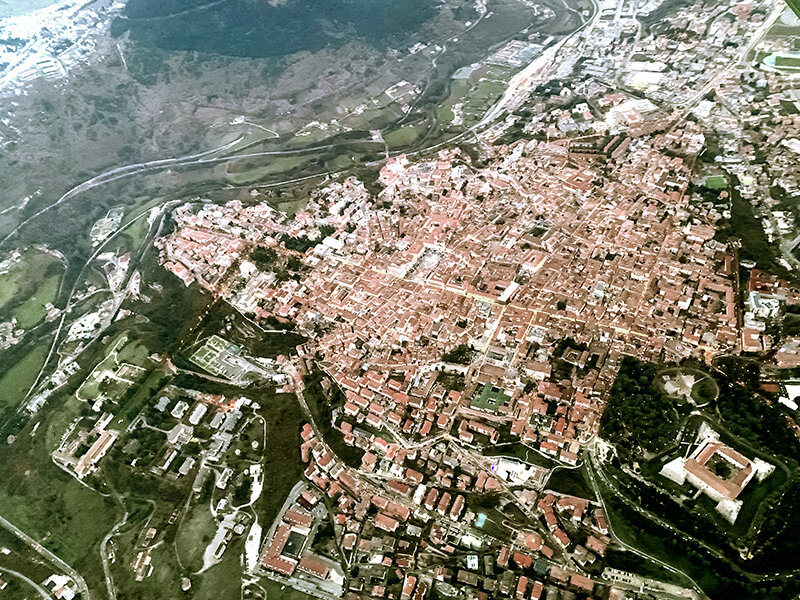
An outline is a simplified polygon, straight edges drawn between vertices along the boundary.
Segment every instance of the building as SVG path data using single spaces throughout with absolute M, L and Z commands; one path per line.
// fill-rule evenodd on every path
M 328 565 L 316 558 L 309 556 L 304 556 L 297 565 L 299 570 L 309 574 L 320 579 L 325 580 L 328 576 L 330 569 Z
M 720 442 L 708 441 L 698 447 L 685 464 L 686 478 L 691 484 L 716 501 L 730 501 L 735 500 L 752 478 L 754 474 L 753 464 L 746 457 Z
M 174 426 L 167 434 L 167 441 L 171 444 L 177 446 L 181 446 L 187 443 L 191 440 L 193 433 L 193 427 L 180 423 Z
M 718 503 L 717 510 L 731 522 L 735 521 L 742 504 L 738 497 L 755 475 L 761 480 L 774 470 L 773 466 L 758 460 L 752 461 L 730 447 L 715 439 L 706 439 L 695 450 L 688 459 L 679 457 L 665 464 L 661 471 L 661 475 L 680 485 L 688 483 Z
M 87 452 L 79 460 L 76 466 L 76 473 L 79 478 L 83 478 L 92 471 L 99 460 L 106 454 L 118 437 L 119 433 L 113 430 L 105 430 L 100 435 Z

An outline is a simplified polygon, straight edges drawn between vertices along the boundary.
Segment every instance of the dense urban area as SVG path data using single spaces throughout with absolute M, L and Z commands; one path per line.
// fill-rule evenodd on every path
M 0 210 L 0 458 L 0 599 L 362 599 L 676 600 L 800 598 L 800 8 L 790 1 L 581 0 L 565 5 L 528 0 L 480 0 L 437 17 L 454 28 L 443 41 L 413 37 L 414 45 L 376 60 L 432 62 L 427 73 L 393 82 L 360 104 L 323 108 L 339 115 L 284 132 L 290 121 L 238 116 L 216 148 L 108 168 L 51 200 L 38 191 Z M 0 89 L 24 90 L 42 80 L 58 87 L 109 51 L 128 70 L 122 46 L 144 35 L 129 14 L 131 32 L 110 38 L 122 2 L 67 3 L 29 15 L 0 19 Z M 507 13 L 510 3 L 525 11 L 524 30 L 490 44 L 484 56 L 454 69 L 436 97 L 437 63 L 463 37 Z M 96 199 L 79 243 L 57 234 L 83 194 Z

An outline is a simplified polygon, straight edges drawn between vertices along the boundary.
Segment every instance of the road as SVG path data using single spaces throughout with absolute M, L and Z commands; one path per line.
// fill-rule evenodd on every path
M 241 136 L 224 145 L 198 153 L 183 156 L 137 163 L 115 168 L 95 176 L 77 185 L 62 195 L 58 200 L 43 208 L 21 222 L 9 233 L 0 240 L 0 249 L 26 226 L 33 221 L 73 198 L 94 188 L 132 176 L 161 171 L 170 168 L 217 164 L 236 158 L 258 158 L 288 156 L 322 151 L 352 144 L 353 142 L 333 143 L 292 150 L 253 152 L 249 153 L 229 152 L 243 141 Z M 497 119 L 514 99 L 518 100 L 525 95 L 519 88 L 519 82 L 541 71 L 554 61 L 562 46 L 594 22 L 599 13 L 595 8 L 592 18 L 571 34 L 565 37 L 530 64 L 512 79 L 506 91 L 499 101 L 487 111 L 481 121 L 467 130 L 445 141 L 409 154 L 423 154 L 452 143 L 457 140 L 474 134 Z M 104 247 L 124 229 L 121 228 L 106 240 L 84 264 L 74 284 L 62 314 L 46 361 L 25 397 L 30 396 L 37 387 L 58 346 L 59 339 L 71 307 L 73 298 L 81 281 L 81 275 Z M 246 186 L 250 188 L 274 187 L 303 181 L 326 175 L 340 175 L 341 171 L 333 174 L 317 174 L 264 185 Z M 382 161 L 373 161 L 370 165 L 379 165 Z M 369 143 L 368 139 L 357 143 Z
M 736 69 L 740 69 L 747 63 L 747 58 L 754 48 L 763 38 L 785 9 L 786 5 L 782 0 L 778 0 L 772 12 L 762 25 L 754 34 L 740 55 L 739 60 L 732 63 L 716 75 L 691 97 L 681 104 L 681 113 L 673 126 L 673 128 L 683 121 L 691 112 L 696 104 L 707 94 Z
M 83 265 L 71 289 L 64 309 L 61 314 L 48 355 L 38 374 L 33 383 L 30 387 L 25 397 L 27 399 L 37 387 L 43 374 L 57 349 L 60 336 L 70 312 L 74 305 L 73 300 L 82 281 L 82 276 L 84 272 L 93 261 L 103 252 L 107 245 L 131 225 L 149 213 L 150 209 L 147 209 L 115 232 L 99 245 L 95 251 Z M 18 412 L 26 408 L 24 403 L 19 407 Z M 116 312 L 116 308 L 112 313 L 112 315 Z M 121 300 L 117 303 L 121 305 Z M 101 331 L 98 336 L 103 332 Z
M 531 88 L 524 83 L 530 80 L 533 76 L 538 74 L 555 61 L 561 49 L 571 40 L 593 24 L 600 14 L 594 1 L 592 17 L 577 29 L 546 50 L 538 57 L 512 78 L 505 92 L 499 101 L 489 109 L 480 122 L 471 128 L 473 131 L 490 124 L 498 118 L 512 102 L 519 97 L 527 97 L 528 93 L 522 90 Z
M 59 199 L 38 211 L 18 224 L 15 228 L 0 240 L 0 249 L 21 230 L 31 222 L 67 201 L 94 188 L 132 176 L 161 171 L 169 168 L 219 164 L 234 159 L 277 157 L 307 154 L 355 144 L 381 143 L 383 142 L 368 139 L 327 144 L 296 149 L 241 153 L 242 148 L 231 153 L 225 153 L 235 148 L 243 139 L 239 137 L 225 145 L 198 153 L 178 157 L 142 162 L 115 168 L 95 176 L 77 185 L 62 195 Z M 279 182 L 272 185 L 280 185 L 285 182 Z
M 70 310 L 74 305 L 73 299 L 82 281 L 82 275 L 89 266 L 106 247 L 113 240 L 138 219 L 145 217 L 152 208 L 148 208 L 111 235 L 101 244 L 82 266 L 68 297 L 65 308 L 62 312 L 48 355 L 34 382 L 26 393 L 26 400 L 36 389 L 56 350 Z M 63 196 L 55 203 L 41 210 L 24 221 L 14 231 L 18 231 L 32 220 L 53 208 L 58 204 L 81 192 L 124 177 L 141 174 L 148 170 L 168 168 L 178 163 L 162 164 L 166 161 L 153 161 L 149 164 L 159 163 L 158 167 L 128 172 L 114 178 L 96 182 L 101 175 L 78 186 Z M 244 186 L 248 189 L 257 188 L 266 188 L 292 184 L 326 176 L 338 176 L 345 171 L 341 171 L 334 173 L 322 173 L 295 178 L 267 184 Z M 283 155 L 322 150 L 345 144 L 331 144 L 297 151 L 287 151 L 252 153 L 243 156 L 250 157 Z M 234 156 L 226 156 L 210 159 L 197 159 L 190 162 L 181 162 L 180 166 L 217 163 L 229 160 Z M 194 156 L 205 156 L 218 152 L 236 142 Z M 115 314 L 125 296 L 120 295 L 111 314 Z M 15 233 L 13 232 L 0 240 L 0 250 L 3 244 Z M 128 166 L 113 171 L 129 170 L 137 165 Z M 23 411 L 26 405 L 22 403 L 17 412 Z M 67 198 L 66 196 L 79 188 L 81 190 Z M 85 188 L 81 187 L 95 180 L 93 185 Z M 94 339 L 103 334 L 101 330 Z M 179 159 L 165 159 L 170 162 Z M 175 202 L 167 202 L 165 207 Z M 227 186 L 233 188 L 237 186 Z
M 743 51 L 740 57 L 739 66 L 744 66 L 750 53 L 755 47 L 764 37 L 772 27 L 781 15 L 787 8 L 787 3 L 783 0 L 776 0 L 773 10 L 756 32 Z
M 9 568 L 0 565 L 0 572 L 11 575 L 23 581 L 35 589 L 38 594 L 45 600 L 52 600 L 52 597 L 46 589 L 23 574 Z
M 708 598 L 698 584 L 689 575 L 658 558 L 628 544 L 619 538 L 614 531 L 609 512 L 607 508 L 606 503 L 595 477 L 595 468 L 594 461 L 599 460 L 594 454 L 596 447 L 594 442 L 591 447 L 587 450 L 588 462 L 587 472 L 589 476 L 589 482 L 596 496 L 600 502 L 607 519 L 609 534 L 613 541 L 626 550 L 647 559 L 674 574 L 679 576 L 692 583 L 695 592 L 699 598 Z
M 101 543 L 100 551 L 109 600 L 117 600 L 116 589 L 110 569 L 110 562 L 109 558 L 108 545 L 112 538 L 127 521 L 129 514 L 127 510 L 120 521 L 116 523 L 109 533 L 104 537 Z
M 74 580 L 83 599 L 87 600 L 91 600 L 89 589 L 83 577 L 74 569 L 64 561 L 14 525 L 4 517 L 0 516 L 0 525 L 13 534 L 41 556 L 49 561 L 56 566 L 61 571 Z

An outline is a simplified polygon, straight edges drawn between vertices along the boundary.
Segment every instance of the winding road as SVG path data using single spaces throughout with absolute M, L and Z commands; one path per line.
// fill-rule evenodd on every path
M 660 566 L 670 572 L 683 578 L 692 584 L 695 592 L 699 598 L 705 598 L 707 597 L 694 579 L 684 572 L 658 558 L 648 553 L 630 545 L 621 539 L 614 531 L 609 512 L 604 498 L 595 477 L 595 468 L 594 461 L 598 459 L 594 455 L 596 447 L 594 445 L 587 450 L 588 460 L 588 465 L 587 472 L 589 476 L 589 482 L 596 496 L 600 502 L 607 519 L 609 535 L 616 544 L 628 551 L 644 558 Z
M 23 574 L 19 572 L 0 565 L 0 571 L 11 575 L 21 580 L 33 588 L 44 600 L 52 600 L 52 597 L 46 589 Z
M 91 600 L 89 589 L 83 577 L 74 569 L 64 561 L 41 544 L 14 525 L 4 517 L 0 516 L 0 525 L 8 531 L 13 534 L 37 553 L 57 567 L 61 571 L 74 580 L 82 597 L 86 600 Z

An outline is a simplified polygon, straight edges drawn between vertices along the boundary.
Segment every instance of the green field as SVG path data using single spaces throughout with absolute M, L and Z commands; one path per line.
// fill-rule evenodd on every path
M 786 67 L 794 69 L 800 68 L 800 57 L 794 57 L 778 56 L 775 60 L 775 67 Z
M 709 376 L 702 379 L 698 380 L 692 388 L 691 397 L 701 407 L 711 402 L 717 397 L 719 390 L 715 381 Z
M 35 294 L 15 309 L 13 314 L 17 319 L 19 327 L 26 329 L 32 327 L 42 321 L 46 316 L 48 311 L 46 307 L 47 304 L 53 304 L 56 299 L 58 293 L 61 277 L 57 275 L 53 275 L 43 280 L 37 289 Z
M 59 260 L 50 254 L 36 250 L 31 250 L 23 253 L 19 259 L 0 268 L 0 321 L 16 317 L 20 328 L 30 328 L 43 320 L 46 315 L 45 305 L 56 301 L 63 269 Z
M 249 159 L 232 160 L 228 164 L 226 171 L 226 178 L 235 185 L 243 185 L 253 183 L 269 177 L 284 173 L 288 173 L 307 166 L 315 158 L 312 154 L 278 157 L 266 157 L 258 164 Z
M 395 149 L 405 147 L 413 144 L 423 137 L 428 129 L 425 123 L 419 123 L 417 124 L 407 125 L 384 134 L 384 140 L 391 149 Z
M 5 374 L 0 381 L 0 389 L 3 393 L 0 397 L 0 408 L 12 407 L 16 408 L 23 400 L 29 389 L 33 384 L 48 355 L 49 346 L 45 341 L 35 347 L 9 370 Z
M 728 182 L 726 177 L 722 175 L 711 175 L 706 177 L 705 182 L 705 186 L 713 190 L 723 190 L 728 188 Z

